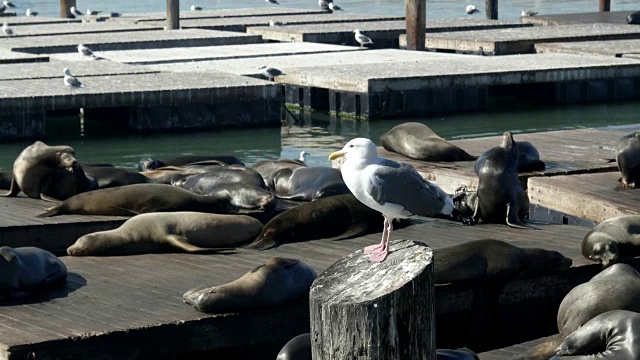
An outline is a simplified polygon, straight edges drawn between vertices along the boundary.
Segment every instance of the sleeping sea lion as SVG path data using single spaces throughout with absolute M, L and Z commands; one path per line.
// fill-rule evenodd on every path
M 36 291 L 63 284 L 66 280 L 67 276 L 67 269 L 63 262 L 50 252 L 36 247 L 27 247 L 13 248 L 5 246 L 0 247 L 0 298 L 9 297 L 21 297 Z
M 282 305 L 308 293 L 311 286 L 317 275 L 314 269 L 299 260 L 273 257 L 264 264 L 259 266 L 233 282 L 201 290 L 189 291 L 183 295 L 184 302 L 193 305 L 197 310 L 207 313 L 226 313 L 260 309 Z
M 87 176 L 96 180 L 97 182 L 97 188 L 101 189 L 106 188 L 135 184 L 152 183 L 153 181 L 147 177 L 137 172 L 121 168 L 102 166 L 94 166 L 84 165 L 82 168 Z
M 380 140 L 384 148 L 389 151 L 398 153 L 417 160 L 450 162 L 457 161 L 469 161 L 477 159 L 460 148 L 448 142 L 439 136 L 431 129 L 427 126 L 423 124 L 415 122 L 408 122 L 396 126 L 380 137 Z
M 164 212 L 156 213 L 140 214 L 129 219 L 116 229 L 88 234 L 81 237 L 71 246 L 67 250 L 68 254 L 74 256 L 125 255 L 171 251 L 196 252 L 208 251 L 212 249 L 233 247 L 251 241 L 262 230 L 262 225 L 259 221 L 245 215 L 225 215 L 194 212 Z
M 272 189 L 274 188 L 274 177 L 277 172 L 283 169 L 294 169 L 306 166 L 304 162 L 299 160 L 293 159 L 280 159 L 276 160 L 263 160 L 258 162 L 254 164 L 251 168 L 260 174 L 263 178 L 267 186 Z
M 300 167 L 293 169 L 288 168 L 279 170 L 274 174 L 272 191 L 273 190 L 277 197 L 285 199 L 303 201 L 310 201 L 321 198 L 343 194 L 351 194 L 343 179 L 340 170 L 327 167 Z
M 200 174 L 189 176 L 182 180 L 174 182 L 173 185 L 180 187 L 199 194 L 207 194 L 221 184 L 234 183 L 240 183 L 266 189 L 267 187 L 261 175 L 253 169 L 239 166 L 226 166 L 222 167 L 217 167 Z
M 582 242 L 582 253 L 584 257 L 593 261 L 601 263 L 605 267 L 617 262 L 623 258 L 636 256 L 640 255 L 640 215 L 626 215 L 608 219 L 598 224 L 586 234 Z
M 635 132 L 621 137 L 618 141 L 616 147 L 616 162 L 622 176 L 616 189 L 632 189 L 636 187 L 636 181 L 640 182 L 640 132 Z
M 142 158 L 138 164 L 138 171 L 142 172 L 156 169 L 161 167 L 170 166 L 183 166 L 188 164 L 212 160 L 219 161 L 229 165 L 237 164 L 238 165 L 244 166 L 244 163 L 235 156 L 225 155 L 216 156 L 198 155 L 181 155 L 165 161 L 148 158 Z

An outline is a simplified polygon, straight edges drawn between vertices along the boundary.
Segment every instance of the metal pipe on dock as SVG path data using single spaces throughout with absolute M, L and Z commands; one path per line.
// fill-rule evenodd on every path
M 425 50 L 426 17 L 426 0 L 405 0 L 406 14 L 406 34 L 407 44 L 406 48 L 409 50 Z
M 179 0 L 167 0 L 167 21 L 166 30 L 174 30 L 180 28 L 179 19 Z
M 75 7 L 76 5 L 76 0 L 60 0 L 60 17 L 63 18 L 71 18 L 72 16 L 70 10 L 71 6 Z
M 611 0 L 600 0 L 599 3 L 600 4 L 599 9 L 600 12 L 610 12 L 610 10 Z
M 498 0 L 486 0 L 485 2 L 486 14 L 487 19 L 497 20 L 498 18 Z M 605 0 L 600 0 L 603 1 Z

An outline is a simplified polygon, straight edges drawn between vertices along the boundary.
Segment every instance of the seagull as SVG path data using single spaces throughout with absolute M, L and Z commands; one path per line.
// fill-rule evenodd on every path
M 272 81 L 277 76 L 285 74 L 281 71 L 277 69 L 264 65 L 257 69 L 262 70 L 261 74 L 267 78 Z
M 29 8 L 27 8 L 26 12 L 26 16 L 37 16 L 39 13 L 35 11 L 33 11 Z
M 538 12 L 529 10 L 524 10 L 524 8 L 521 12 L 521 16 L 524 17 L 530 17 L 534 16 L 538 14 Z
M 270 20 L 269 25 L 270 26 L 272 27 L 281 26 L 285 24 L 286 24 L 286 23 L 279 21 Z
M 66 86 L 70 88 L 70 93 L 71 95 L 71 91 L 75 88 L 81 88 L 86 86 L 69 72 L 71 71 L 67 68 L 63 68 L 64 77 L 63 81 Z
M 362 46 L 364 46 L 366 44 L 373 44 L 373 41 L 367 36 L 361 33 L 360 30 L 356 29 L 355 31 L 354 29 L 355 36 L 355 40 Z
M 103 11 L 95 11 L 95 10 L 93 11 L 89 9 L 87 9 L 86 14 L 89 15 L 97 15 Z
M 342 8 L 336 5 L 335 6 L 333 2 L 329 2 L 328 6 L 330 10 L 335 11 L 342 10 Z
M 4 23 L 2 27 L 2 31 L 5 36 L 7 39 L 11 36 L 15 35 L 15 34 L 12 29 L 11 29 L 7 23 Z
M 93 51 L 84 45 L 83 44 L 79 44 L 77 47 L 78 52 L 84 57 L 88 57 L 94 60 L 98 60 L 101 59 L 101 58 L 93 53 Z
M 82 16 L 83 15 L 80 11 L 75 8 L 75 6 L 71 6 L 69 10 L 72 16 L 74 17 L 78 16 Z
M 407 218 L 417 215 L 433 217 L 439 214 L 448 215 L 454 215 L 454 203 L 450 196 L 436 185 L 422 178 L 412 166 L 387 159 L 378 156 L 376 145 L 368 138 L 355 138 L 350 141 L 339 151 L 330 154 L 329 159 L 333 160 L 344 156 L 345 160 L 341 168 L 341 174 L 346 185 L 356 198 L 365 205 L 383 214 L 384 224 L 381 244 L 369 246 L 364 249 L 364 254 L 369 254 L 372 262 L 382 262 L 388 256 L 390 239 L 393 228 L 392 222 L 394 219 Z
M 279 2 L 276 0 L 265 0 L 265 2 L 266 2 L 279 5 Z
M 328 1 L 324 0 L 318 0 L 318 3 L 321 9 L 325 11 L 329 11 L 330 10 L 329 3 Z
M 15 8 L 16 6 L 14 4 L 7 0 L 5 0 L 2 2 L 5 7 L 10 8 Z
M 480 11 L 475 7 L 477 6 L 471 5 L 467 5 L 466 8 L 466 13 L 469 14 L 479 13 Z
M 301 151 L 298 160 L 304 164 L 306 164 L 306 157 L 310 154 L 305 151 Z
M 191 5 L 191 11 L 201 11 L 202 9 L 202 7 L 194 5 Z

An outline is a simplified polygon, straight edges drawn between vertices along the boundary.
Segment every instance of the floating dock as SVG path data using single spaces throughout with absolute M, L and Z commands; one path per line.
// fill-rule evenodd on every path
M 13 39 L 27 38 L 39 36 L 43 36 L 79 34 L 99 34 L 110 33 L 140 31 L 162 30 L 163 26 L 141 26 L 133 24 L 94 23 L 46 23 L 48 24 L 28 25 L 17 26 L 13 29 L 15 34 L 10 37 Z M 32 39 L 28 39 L 23 42 L 28 43 Z M 6 39 L 3 43 L 7 43 Z M 5 46 L 2 43 L 0 46 Z
M 629 40 L 619 40 L 572 42 L 546 43 L 540 43 L 535 45 L 536 53 L 566 53 L 588 55 L 598 55 L 618 57 L 625 57 L 640 58 L 640 39 L 633 39 Z
M 561 14 L 547 15 L 541 14 L 531 17 L 521 17 L 520 22 L 536 25 L 542 25 L 546 26 L 555 25 L 591 24 L 598 23 L 623 24 L 627 25 L 627 16 L 633 12 L 631 11 L 612 11 L 608 12 L 591 12 L 581 13 Z

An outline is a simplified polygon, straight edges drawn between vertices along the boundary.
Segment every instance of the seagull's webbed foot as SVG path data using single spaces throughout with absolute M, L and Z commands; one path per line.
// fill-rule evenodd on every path
M 389 252 L 389 248 L 384 248 L 386 249 L 379 250 L 375 252 L 372 252 L 369 258 L 370 262 L 381 262 L 385 260 Z
M 366 255 L 373 254 L 382 251 L 384 251 L 384 245 L 385 244 L 381 243 L 380 244 L 368 246 L 364 248 L 363 253 Z

